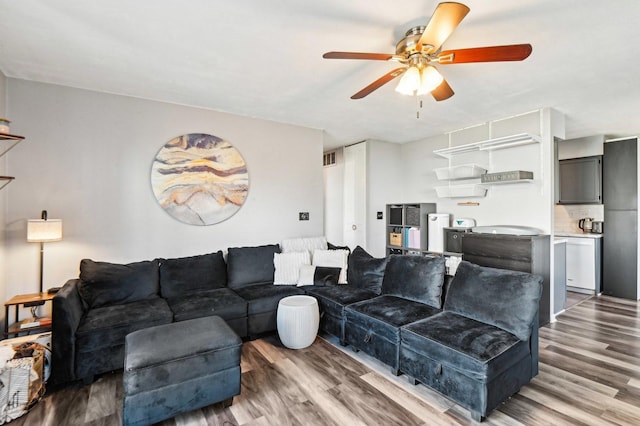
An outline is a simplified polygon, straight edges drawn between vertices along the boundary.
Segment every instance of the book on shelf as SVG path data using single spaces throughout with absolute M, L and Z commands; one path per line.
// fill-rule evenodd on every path
M 40 323 L 39 319 L 31 318 L 27 319 L 25 319 L 21 321 L 20 322 L 20 329 L 26 329 L 30 328 L 39 327 Z
M 28 329 L 37 327 L 41 327 L 50 326 L 52 322 L 52 319 L 47 317 L 42 317 L 40 318 L 30 318 L 20 321 L 20 329 Z
M 50 326 L 52 323 L 52 318 L 48 317 L 41 317 L 40 319 L 39 317 L 40 326 L 44 327 L 45 326 Z

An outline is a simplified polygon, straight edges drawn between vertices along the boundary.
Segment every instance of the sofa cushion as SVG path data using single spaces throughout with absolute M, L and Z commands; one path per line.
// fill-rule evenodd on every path
M 277 311 L 278 304 L 281 299 L 286 296 L 304 294 L 303 289 L 293 286 L 275 286 L 271 284 L 259 284 L 233 290 L 248 303 L 247 312 L 249 316 L 254 314 Z
M 528 340 L 530 335 L 534 320 L 539 308 L 539 301 L 542 291 L 542 277 L 523 272 L 498 269 L 479 266 L 462 260 L 448 290 L 444 305 L 444 309 L 484 323 L 493 325 L 513 334 L 522 340 Z
M 171 298 L 167 299 L 168 304 L 174 315 L 174 321 L 181 321 L 215 315 L 219 316 L 226 320 L 244 317 L 247 315 L 247 302 L 231 290 L 227 288 L 219 288 L 190 295 Z
M 91 352 L 106 348 L 124 345 L 126 335 L 136 330 L 156 325 L 170 323 L 173 319 L 173 314 L 165 300 L 160 298 L 155 298 L 129 303 L 100 307 L 89 310 L 81 322 L 76 333 L 76 344 L 78 352 Z
M 265 246 L 229 248 L 227 258 L 228 285 L 230 288 L 237 289 L 256 284 L 273 283 L 275 269 L 273 261 L 275 253 L 280 253 L 280 249 L 278 245 L 263 245 Z
M 377 296 L 373 291 L 365 289 L 352 287 L 351 285 L 340 285 L 338 286 L 315 286 L 303 287 L 307 294 L 316 297 L 320 306 L 322 312 L 326 314 L 341 318 L 343 313 L 343 308 L 347 305 L 357 302 L 370 299 Z
M 123 304 L 158 297 L 159 289 L 159 283 L 158 260 L 145 261 L 127 264 L 116 264 L 104 262 L 98 262 L 88 259 L 83 259 L 80 264 L 80 276 L 81 282 L 78 289 L 80 295 L 89 308 L 95 308 L 117 304 Z
M 275 252 L 273 260 L 275 270 L 274 277 L 274 285 L 295 285 L 298 283 L 300 275 L 300 270 L 303 265 L 310 265 L 311 261 L 311 257 L 308 251 L 276 253 Z
M 402 347 L 456 369 L 469 377 L 479 380 L 490 380 L 512 365 L 529 355 L 529 347 L 528 342 L 522 341 L 512 334 L 492 325 L 476 321 L 454 313 L 445 311 L 439 314 L 411 324 L 401 328 Z
M 391 255 L 387 263 L 382 284 L 382 294 L 397 296 L 426 304 L 436 308 L 441 308 L 441 295 L 445 274 L 445 261 L 444 257 L 405 255 Z
M 281 249 L 283 253 L 292 252 L 298 252 L 305 251 L 311 255 L 315 249 L 321 249 L 326 250 L 328 246 L 327 239 L 323 236 L 318 237 L 308 237 L 298 238 L 284 239 L 281 244 Z
M 335 245 L 329 242 L 327 242 L 327 247 L 325 247 L 329 250 L 347 250 L 350 254 L 351 252 L 351 251 L 350 247 L 346 246 L 343 246 Z
M 160 260 L 160 286 L 162 298 L 172 298 L 218 288 L 226 287 L 227 277 L 226 264 L 224 260 L 222 250 L 214 253 L 189 257 L 166 259 Z
M 399 341 L 399 327 L 425 318 L 441 312 L 441 310 L 426 304 L 390 295 L 382 295 L 374 298 L 351 304 L 345 307 L 344 311 L 348 327 L 351 324 L 364 328 L 370 329 L 377 334 L 391 341 Z
M 347 284 L 347 275 L 349 251 L 347 250 L 322 250 L 316 249 L 313 253 L 312 260 L 312 264 L 316 266 L 329 267 L 340 267 L 341 271 L 338 283 L 341 284 Z
M 388 258 L 375 258 L 372 256 L 361 247 L 357 246 L 350 255 L 348 259 L 347 281 L 350 286 L 369 290 L 374 292 L 379 295 L 381 293 L 382 283 Z
M 300 274 L 298 282 L 298 286 L 333 286 L 338 284 L 341 268 L 337 267 L 327 267 L 308 265 L 302 265 L 300 269 Z

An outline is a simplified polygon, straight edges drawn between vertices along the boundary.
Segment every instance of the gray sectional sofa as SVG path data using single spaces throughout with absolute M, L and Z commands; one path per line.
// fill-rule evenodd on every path
M 293 286 L 276 286 L 272 284 L 274 276 L 273 254 L 280 251 L 278 245 L 265 245 L 257 247 L 229 248 L 226 263 L 222 252 L 176 259 L 159 259 L 122 265 L 84 259 L 80 262 L 80 277 L 68 281 L 53 299 L 52 344 L 52 372 L 49 383 L 55 386 L 80 379 L 89 384 L 95 375 L 123 368 L 125 336 L 131 332 L 153 326 L 213 315 L 221 316 L 240 337 L 253 337 L 264 332 L 276 330 L 276 316 L 278 303 L 282 297 L 304 293 L 303 289 Z
M 94 374 L 123 368 L 125 336 L 133 331 L 156 325 L 214 315 L 222 317 L 241 338 L 252 338 L 264 332 L 276 331 L 277 302 L 283 297 L 306 293 L 317 298 L 321 312 L 320 330 L 338 337 L 340 343 L 362 351 L 389 365 L 394 374 L 406 373 L 413 383 L 422 382 L 469 409 L 474 419 L 481 420 L 538 373 L 538 303 L 542 289 L 542 278 L 531 274 L 482 267 L 463 261 L 452 281 L 445 276 L 444 257 L 397 255 L 375 259 L 358 246 L 348 258 L 347 285 L 337 285 L 337 273 L 332 277 L 318 273 L 313 286 L 274 285 L 274 253 L 280 252 L 277 244 L 257 247 L 229 248 L 226 263 L 221 252 L 179 259 L 164 259 L 120 265 L 82 260 L 79 279 L 69 280 L 53 300 L 52 373 L 50 382 L 57 384 L 78 380 L 91 381 Z

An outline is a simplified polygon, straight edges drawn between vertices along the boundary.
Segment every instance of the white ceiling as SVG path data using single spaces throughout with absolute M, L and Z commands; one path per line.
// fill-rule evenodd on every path
M 362 100 L 350 100 L 350 96 L 398 65 L 379 61 L 324 60 L 322 54 L 330 50 L 394 53 L 396 43 L 413 25 L 426 24 L 438 1 L 338 0 L 239 0 L 233 1 L 211 0 L 95 0 L 0 0 L 0 69 L 6 76 L 195 106 L 326 130 L 328 148 L 365 139 L 405 142 L 544 107 L 553 107 L 566 115 L 568 138 L 600 133 L 617 136 L 640 133 L 640 85 L 637 80 L 640 69 L 640 0 L 466 0 L 471 11 L 445 44 L 446 49 L 531 42 L 534 52 L 523 62 L 442 65 L 438 67 L 456 93 L 451 99 L 439 103 L 425 96 L 420 119 L 416 119 L 417 99 L 395 93 L 393 81 Z

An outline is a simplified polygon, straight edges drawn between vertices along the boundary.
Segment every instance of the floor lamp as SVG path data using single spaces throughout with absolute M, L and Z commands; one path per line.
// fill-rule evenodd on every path
M 43 271 L 44 249 L 44 242 L 53 242 L 62 240 L 62 221 L 59 219 L 47 219 L 47 210 L 42 210 L 41 219 L 28 220 L 27 229 L 27 242 L 40 242 L 40 273 L 39 278 L 40 288 L 40 293 L 43 293 Z

